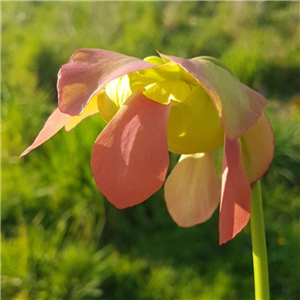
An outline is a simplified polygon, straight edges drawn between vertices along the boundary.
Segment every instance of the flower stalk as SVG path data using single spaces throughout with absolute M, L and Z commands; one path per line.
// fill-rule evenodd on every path
M 251 230 L 252 244 L 253 262 L 254 274 L 255 296 L 255 300 L 270 300 L 269 289 L 269 285 L 268 264 L 266 246 L 265 231 L 264 226 L 262 201 L 260 180 L 253 185 L 252 190 L 251 213 Z

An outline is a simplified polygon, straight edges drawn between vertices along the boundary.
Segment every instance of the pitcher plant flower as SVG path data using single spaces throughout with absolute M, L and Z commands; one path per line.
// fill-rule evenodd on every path
M 166 55 L 148 57 L 144 60 L 105 50 L 81 49 L 74 53 L 69 61 L 59 71 L 57 84 L 58 96 L 58 106 L 48 119 L 32 145 L 20 155 L 23 156 L 46 141 L 64 127 L 66 131 L 70 131 L 86 117 L 98 113 L 107 124 L 94 143 L 91 158 L 91 167 L 97 187 L 116 208 L 126 208 L 143 202 L 164 185 L 165 197 L 168 210 L 173 219 L 179 226 L 188 227 L 208 220 L 220 203 L 219 224 L 219 244 L 225 243 L 231 239 L 247 225 L 250 216 L 251 196 L 251 186 L 263 176 L 272 161 L 274 149 L 274 141 L 272 129 L 264 111 L 267 101 L 263 96 L 243 84 L 220 62 L 212 58 L 200 57 L 189 59 Z M 217 176 L 213 151 L 223 146 L 223 162 L 221 181 Z M 169 163 L 169 151 L 181 155 L 180 159 L 165 182 Z

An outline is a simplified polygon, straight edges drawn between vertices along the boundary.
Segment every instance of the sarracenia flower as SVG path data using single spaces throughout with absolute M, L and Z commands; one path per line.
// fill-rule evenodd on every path
M 212 58 L 202 57 L 187 59 L 160 54 L 160 57 L 149 57 L 143 60 L 110 51 L 91 49 L 82 49 L 75 52 L 68 63 L 62 66 L 58 75 L 58 106 L 51 115 L 32 145 L 21 154 L 24 155 L 43 143 L 64 127 L 66 131 L 70 131 L 85 118 L 99 112 L 107 125 L 96 140 L 92 150 L 91 165 L 95 181 L 100 191 L 118 208 L 125 208 L 141 203 L 163 186 L 169 165 L 169 151 L 182 155 L 165 183 L 165 198 L 169 212 L 174 220 L 179 226 L 186 227 L 201 223 L 209 219 L 220 202 L 219 229 L 221 245 L 231 239 L 247 225 L 250 215 L 251 185 L 262 177 L 268 168 L 273 158 L 274 142 L 272 130 L 264 111 L 266 101 L 263 96 L 244 85 L 220 62 Z M 217 175 L 214 158 L 214 151 L 223 145 L 223 161 L 221 185 Z

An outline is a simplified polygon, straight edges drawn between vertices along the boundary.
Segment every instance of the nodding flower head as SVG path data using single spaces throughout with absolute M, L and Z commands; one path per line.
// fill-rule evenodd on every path
M 251 185 L 262 177 L 272 161 L 274 149 L 274 141 L 272 129 L 264 112 L 266 100 L 263 96 L 241 83 L 221 62 L 209 57 L 199 57 L 188 59 L 160 54 L 160 57 L 152 56 L 143 60 L 110 51 L 91 49 L 82 49 L 75 52 L 68 63 L 62 66 L 58 75 L 58 105 L 31 146 L 22 153 L 23 156 L 46 141 L 63 127 L 69 132 L 87 116 L 99 113 L 107 125 L 97 138 L 92 149 L 91 166 L 96 184 L 109 201 L 118 208 L 126 208 L 143 202 L 164 185 L 165 198 L 168 209 L 173 219 L 179 226 L 186 227 L 201 223 L 209 219 L 220 202 L 219 227 L 220 245 L 231 239 L 247 225 L 250 215 Z M 223 163 L 221 180 L 217 175 L 213 151 L 223 146 Z M 182 155 L 166 180 L 169 162 L 169 151 Z

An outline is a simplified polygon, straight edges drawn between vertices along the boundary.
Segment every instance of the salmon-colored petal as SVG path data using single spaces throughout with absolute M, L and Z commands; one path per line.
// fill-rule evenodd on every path
M 182 155 L 179 161 L 172 171 L 167 180 L 164 188 L 165 192 L 165 198 L 169 213 L 170 213 L 174 221 L 181 227 L 187 227 L 202 223 L 209 219 L 219 204 L 220 196 L 220 191 L 219 182 L 216 171 L 213 152 L 209 152 L 204 154 Z
M 272 128 L 266 115 L 264 113 L 254 126 L 254 127 L 241 138 L 242 154 L 246 174 L 250 184 L 252 184 L 261 178 L 265 173 L 269 167 L 272 161 L 274 154 L 274 137 L 273 133 Z
M 160 188 L 164 182 L 169 163 L 169 156 L 168 152 L 166 127 L 171 105 L 162 105 L 148 99 L 143 94 L 134 94 L 121 106 L 119 110 L 113 118 L 98 137 L 94 145 L 92 152 L 91 165 L 96 184 L 101 192 L 106 196 L 108 200 L 118 208 L 125 208 L 135 205 L 144 201 Z
M 44 126 L 36 138 L 32 145 L 27 148 L 20 156 L 21 157 L 27 154 L 31 151 L 39 146 L 49 139 L 58 132 L 61 128 L 65 126 L 71 118 L 71 116 L 63 113 L 57 108 L 58 109 L 55 109 L 46 122 Z
M 164 55 L 160 54 L 164 59 L 173 61 L 182 67 L 200 83 L 212 100 L 216 108 L 227 136 L 231 139 L 236 139 L 240 137 L 254 125 L 261 115 L 266 104 L 266 100 L 263 96 L 239 82 L 236 78 L 223 68 L 207 60 L 199 58 L 189 59 L 185 59 L 177 57 Z
M 223 170 L 222 179 L 221 198 L 219 222 L 219 239 L 220 245 L 230 240 L 246 226 L 249 220 L 250 215 L 251 197 L 251 189 L 244 171 L 239 141 L 237 140 L 232 141 L 227 138 L 225 140 L 223 159 Z
M 84 110 L 81 115 L 72 117 L 71 118 L 65 126 L 65 130 L 68 132 L 70 131 L 77 126 L 80 122 L 86 118 L 99 112 L 98 108 L 97 99 L 98 101 L 98 97 L 102 96 L 99 94 L 97 94 L 93 96 L 93 97 L 86 106 Z
M 75 52 L 68 63 L 62 66 L 58 75 L 58 83 L 57 83 L 59 107 L 62 112 L 72 115 L 80 115 L 85 106 L 95 93 L 112 80 L 128 73 L 151 67 L 154 65 L 140 59 L 109 51 L 94 49 L 80 49 Z

